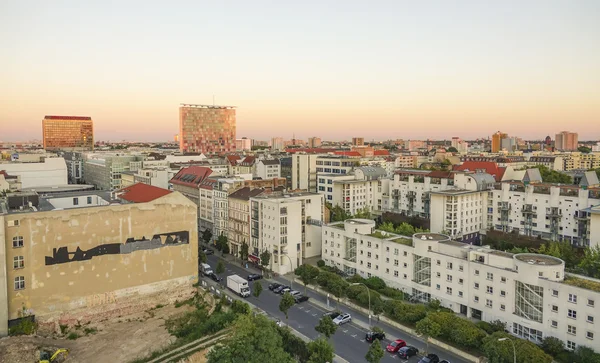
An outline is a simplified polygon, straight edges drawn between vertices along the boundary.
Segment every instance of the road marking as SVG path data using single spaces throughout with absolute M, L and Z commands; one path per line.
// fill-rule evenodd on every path
M 343 330 L 344 333 L 347 333 L 349 331 L 347 330 Z
M 363 339 L 360 339 L 361 342 L 365 342 L 367 340 Z
M 355 334 L 351 336 L 354 338 L 356 338 L 358 336 Z
M 312 312 L 311 311 L 310 309 L 305 311 L 308 313 Z
M 315 317 L 319 314 L 314 313 L 316 314 L 312 314 L 313 317 Z
M 301 306 L 299 307 L 297 308 L 301 310 L 305 309 Z

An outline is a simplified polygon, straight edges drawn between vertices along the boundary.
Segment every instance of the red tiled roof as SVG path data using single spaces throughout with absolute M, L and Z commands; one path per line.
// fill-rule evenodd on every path
M 207 167 L 195 166 L 190 166 L 180 170 L 170 181 L 170 183 L 185 186 L 197 188 L 212 173 L 211 169 Z
M 236 155 L 227 155 L 226 157 L 230 165 L 236 165 L 238 160 L 242 159 L 241 158 L 240 156 Z
M 481 161 L 466 161 L 459 165 L 455 165 L 452 170 L 459 171 L 472 171 L 474 172 L 479 171 L 483 171 L 491 175 L 495 178 L 497 182 L 501 181 L 506 168 L 502 167 L 499 167 L 497 163 L 493 162 Z
M 453 173 L 449 171 L 432 171 L 426 176 L 433 178 L 453 178 Z
M 208 178 L 204 180 L 199 184 L 199 188 L 210 190 L 212 190 L 217 182 L 217 180 L 216 179 L 212 179 Z
M 389 151 L 384 149 L 379 149 L 381 150 L 374 150 L 373 155 L 376 156 L 388 156 L 390 155 Z
M 142 183 L 138 183 L 131 186 L 124 188 L 120 189 L 117 193 L 118 197 L 127 201 L 135 203 L 143 203 L 152 201 L 172 192 L 171 191 L 161 188 Z
M 254 165 L 255 159 L 255 157 L 251 156 L 246 156 L 239 164 L 239 165 L 244 166 L 250 166 Z
M 361 157 L 361 154 L 357 151 L 335 151 L 334 154 L 337 155 L 344 156 Z

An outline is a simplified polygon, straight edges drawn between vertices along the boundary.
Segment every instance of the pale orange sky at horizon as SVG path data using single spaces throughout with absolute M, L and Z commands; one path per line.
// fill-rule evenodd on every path
M 95 123 L 95 140 L 170 141 L 178 131 L 178 108 L 180 103 L 211 104 L 215 94 L 216 104 L 237 105 L 237 136 L 266 140 L 278 136 L 288 139 L 318 136 L 325 140 L 340 140 L 360 136 L 367 140 L 477 138 L 486 137 L 498 130 L 527 139 L 540 139 L 564 130 L 578 132 L 580 140 L 600 140 L 600 2 L 589 1 L 482 4 L 474 1 L 459 1 L 455 7 L 442 2 L 416 5 L 408 3 L 383 1 L 372 4 L 350 1 L 341 8 L 333 2 L 308 2 L 301 4 L 276 4 L 259 1 L 251 5 L 240 1 L 236 6 L 195 4 L 175 8 L 146 3 L 142 9 L 133 3 L 116 7 L 98 2 L 65 8 L 41 2 L 33 7 L 22 4 L 5 4 L 0 12 L 0 46 L 6 51 L 0 61 L 0 142 L 41 138 L 41 121 L 45 115 L 68 115 L 91 116 Z M 199 23 L 193 15 L 201 9 L 208 19 Z

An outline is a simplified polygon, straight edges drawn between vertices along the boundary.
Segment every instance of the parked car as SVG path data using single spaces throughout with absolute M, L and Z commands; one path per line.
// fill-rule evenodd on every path
M 210 279 L 211 279 L 216 282 L 218 282 L 222 280 L 223 279 L 219 277 L 213 272 L 212 272 L 207 275 Z
M 279 284 L 280 283 L 271 283 L 270 285 L 269 283 L 268 289 L 272 291 L 273 291 L 283 285 Z
M 439 357 L 435 354 L 428 354 L 428 355 L 424 357 L 419 360 L 419 363 L 440 363 L 440 361 Z
M 405 341 L 401 339 L 398 339 L 394 341 L 387 345 L 386 350 L 389 352 L 396 352 L 401 348 L 406 346 L 406 342 Z
M 452 363 L 448 360 L 443 360 L 438 363 Z
M 376 340 L 383 341 L 381 340 L 385 339 L 385 333 L 379 332 L 370 331 L 366 333 L 365 340 L 370 343 Z
M 205 248 L 202 250 L 205 255 L 212 255 L 214 254 L 214 250 L 209 248 Z
M 299 303 L 304 302 L 309 300 L 309 297 L 304 295 L 298 295 L 293 297 L 296 303 Z
M 337 311 L 331 311 L 323 314 L 323 316 L 328 316 L 333 320 L 338 317 L 338 316 L 342 314 L 341 312 Z
M 248 281 L 253 281 L 257 280 L 262 279 L 263 276 L 259 274 L 249 274 L 247 278 Z
M 281 285 L 280 286 L 274 289 L 273 292 L 274 292 L 278 294 L 283 293 L 281 292 L 285 289 L 288 289 L 288 292 L 290 288 L 289 286 Z
M 286 293 L 288 293 L 292 291 L 290 287 L 289 286 L 285 286 L 285 287 L 281 289 L 278 293 L 282 295 Z
M 404 346 L 398 350 L 398 355 L 399 357 L 404 359 L 408 359 L 412 356 L 416 356 L 414 355 L 418 354 L 418 349 L 412 346 Z
M 301 295 L 301 292 L 300 291 L 292 290 L 288 292 L 293 296 L 297 296 Z
M 351 315 L 347 313 L 343 313 L 335 318 L 334 320 L 333 318 L 333 323 L 337 325 L 341 325 L 347 323 L 351 321 Z

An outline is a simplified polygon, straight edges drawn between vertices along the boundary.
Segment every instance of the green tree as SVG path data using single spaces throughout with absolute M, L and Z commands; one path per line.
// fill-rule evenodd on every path
M 369 288 L 377 291 L 385 288 L 386 284 L 383 279 L 380 278 L 375 276 L 374 276 L 367 278 L 364 282 L 364 284 Z
M 395 228 L 393 223 L 391 222 L 385 222 L 380 225 L 379 225 L 378 229 L 386 232 L 395 233 Z
M 326 339 L 320 338 L 312 341 L 308 344 L 309 358 L 308 363 L 318 363 L 333 362 L 334 354 L 334 350 L 330 343 Z M 270 360 L 274 362 L 274 360 Z
M 451 146 L 452 147 L 447 148 L 446 151 L 449 152 L 456 153 L 459 151 L 456 148 Z
M 543 339 L 541 347 L 547 353 L 553 356 L 556 356 L 564 351 L 565 345 L 564 347 L 564 342 L 560 339 L 550 336 L 548 336 Z
M 331 213 L 331 221 L 334 222 L 344 221 L 344 220 L 352 218 L 352 215 L 346 211 L 338 205 L 336 205 L 336 206 L 330 209 Z
M 428 307 L 433 310 L 436 311 L 440 309 L 441 304 L 440 300 L 435 299 L 431 299 L 429 303 L 428 302 Z
M 600 354 L 596 353 L 593 349 L 586 346 L 577 346 L 576 350 L 575 351 L 575 355 L 577 358 L 577 362 L 586 363 L 600 363 Z
M 225 235 L 221 235 L 217 238 L 216 245 L 217 250 L 223 253 L 225 253 L 224 251 L 227 246 L 228 249 L 228 239 Z
M 289 329 L 282 327 L 277 327 L 278 331 L 282 338 L 283 342 L 283 349 L 288 353 L 300 363 L 306 363 L 309 358 L 309 353 L 307 345 L 308 344 L 298 337 Z
M 225 272 L 225 267 L 222 261 L 220 260 L 217 265 L 216 268 L 216 272 L 217 274 L 221 274 Z
M 295 273 L 301 280 L 305 286 L 305 295 L 307 290 L 307 285 L 313 283 L 315 279 L 316 279 L 320 272 L 318 268 L 308 264 L 304 264 L 296 268 Z
M 512 344 L 507 341 L 498 341 L 498 339 L 505 338 L 512 339 L 516 349 L 517 359 L 518 362 L 525 362 L 548 363 L 552 362 L 552 357 L 544 352 L 540 347 L 529 341 L 515 338 L 508 334 L 503 332 L 496 332 L 484 338 L 483 343 L 481 347 L 482 351 L 490 363 L 509 363 L 513 362 L 514 353 Z
M 268 271 L 269 269 L 270 258 L 271 256 L 270 252 L 267 249 L 260 254 L 260 263 L 264 270 Z
M 272 362 L 293 363 L 296 361 L 283 349 L 283 341 L 276 326 L 263 315 L 241 315 L 236 321 L 232 337 L 221 344 L 215 345 L 207 356 L 207 363 L 240 362 Z
M 408 223 L 404 222 L 395 228 L 395 233 L 405 236 L 412 236 L 415 232 L 415 228 L 411 225 Z
M 199 251 L 198 255 L 198 259 L 199 263 L 207 263 L 207 257 L 205 253 L 201 251 Z
M 538 254 L 544 254 L 556 257 L 561 259 L 565 261 L 565 265 L 570 268 L 574 267 L 578 258 L 577 257 L 573 248 L 571 244 L 567 242 L 549 241 L 549 242 L 542 244 L 538 250 Z
M 353 218 L 366 219 L 371 219 L 372 217 L 369 207 L 365 206 L 365 207 L 361 209 L 355 214 Z
M 260 281 L 256 281 L 253 286 L 253 295 L 258 299 L 263 290 L 262 283 L 261 285 Z
M 582 153 L 589 153 L 593 150 L 591 148 L 584 146 L 579 146 L 577 150 Z
M 424 336 L 426 343 L 426 352 L 430 351 L 429 350 L 429 337 L 435 338 L 441 335 L 442 330 L 440 325 L 431 319 L 425 318 L 416 323 L 416 332 Z
M 231 306 L 231 308 L 232 312 L 239 315 L 243 314 L 244 315 L 248 315 L 251 313 L 251 309 L 249 305 L 246 303 L 242 301 L 238 300 L 234 300 Z
M 337 325 L 333 323 L 331 317 L 327 316 L 323 316 L 320 320 L 318 325 L 316 327 L 315 325 L 315 330 L 326 337 L 326 339 L 329 339 L 335 333 L 337 329 Z
M 589 247 L 585 249 L 583 258 L 581 260 L 578 266 L 587 276 L 595 278 L 600 278 L 600 246 L 597 245 L 593 247 Z
M 212 233 L 209 229 L 205 229 L 202 233 L 202 240 L 207 244 L 211 241 L 212 237 Z
M 537 165 L 532 168 L 538 168 L 540 172 L 543 182 L 550 183 L 572 184 L 572 179 L 569 175 L 562 173 L 558 171 L 552 170 L 547 167 L 543 165 Z
M 288 312 L 291 307 L 295 305 L 295 301 L 291 294 L 287 293 L 285 293 L 281 299 L 280 302 L 279 307 L 280 311 L 284 313 L 287 321 L 288 317 Z
M 384 356 L 384 352 L 380 342 L 379 339 L 375 339 L 370 346 L 365 358 L 369 363 L 379 363 Z
M 242 261 L 247 261 L 248 259 L 249 252 L 249 248 L 248 244 L 244 242 L 245 243 L 242 243 L 240 250 L 240 257 Z

